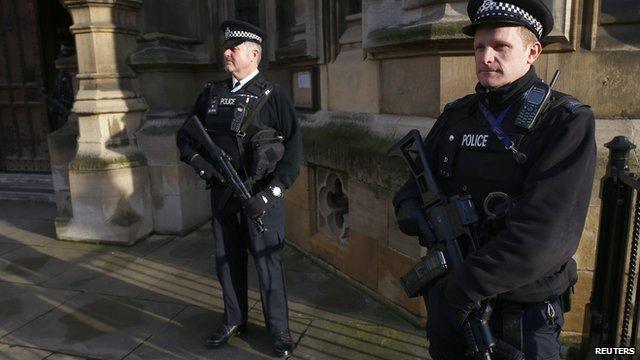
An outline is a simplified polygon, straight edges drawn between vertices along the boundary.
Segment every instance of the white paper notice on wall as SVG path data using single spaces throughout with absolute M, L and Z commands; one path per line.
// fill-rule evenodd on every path
M 297 81 L 298 79 L 298 87 L 301 88 L 310 88 L 310 83 L 311 81 L 310 76 L 310 72 L 308 71 L 301 71 L 303 72 L 298 72 Z

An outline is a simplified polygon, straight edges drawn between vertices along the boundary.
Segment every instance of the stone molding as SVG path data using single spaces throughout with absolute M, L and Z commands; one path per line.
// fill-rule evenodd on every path
M 128 27 L 114 26 L 107 23 L 103 24 L 91 25 L 74 25 L 69 28 L 74 35 L 88 33 L 118 33 L 130 35 L 138 35 L 138 30 L 133 27 Z
M 287 13 L 291 18 L 292 25 L 287 29 L 280 29 L 281 33 L 274 33 L 269 35 L 277 38 L 274 54 L 276 63 L 281 64 L 305 64 L 318 62 L 323 60 L 324 56 L 324 36 L 322 27 L 323 21 L 322 1 L 318 0 L 304 1 L 293 1 L 293 9 L 288 9 L 294 13 Z M 275 11 L 269 11 L 268 13 L 275 18 Z M 281 43 L 285 38 L 285 33 L 287 33 L 287 43 Z M 276 19 L 267 19 L 275 22 Z
M 401 162 L 387 156 L 386 151 L 393 141 L 403 136 L 410 130 L 416 128 L 425 136 L 435 120 L 430 118 L 398 115 L 340 112 L 323 110 L 312 114 L 299 114 L 303 135 L 304 161 L 347 173 L 349 178 L 373 185 L 388 192 L 393 191 L 401 185 L 408 173 Z M 340 137 L 340 141 L 336 141 L 336 137 Z
M 209 65 L 212 64 L 211 58 L 206 54 L 200 52 L 184 50 L 162 46 L 155 46 L 142 49 L 132 54 L 129 59 L 130 66 L 137 71 L 145 71 L 155 69 L 177 69 L 184 68 L 191 69 L 195 66 Z
M 378 58 L 402 57 L 429 54 L 472 54 L 472 40 L 461 32 L 462 27 L 469 23 L 466 9 L 468 1 L 454 0 L 386 0 L 384 1 L 365 1 L 363 5 L 364 29 L 363 27 L 364 48 Z M 577 46 L 576 22 L 580 18 L 573 0 L 545 0 L 551 7 L 557 22 L 546 42 L 551 44 L 544 51 L 574 51 Z
M 408 131 L 415 128 L 421 131 L 424 136 L 431 128 L 435 122 L 435 118 L 427 117 L 392 114 L 383 114 L 361 113 L 340 111 L 320 110 L 313 113 L 299 113 L 298 115 L 302 128 L 324 126 L 330 123 L 345 122 L 360 125 L 369 129 L 374 133 L 380 136 L 395 138 L 400 138 L 405 135 Z
M 469 23 L 466 13 L 466 2 L 455 1 L 436 1 L 416 0 L 412 1 L 390 0 L 380 2 L 366 1 L 363 5 L 364 26 L 363 31 L 363 46 L 367 51 L 376 55 L 391 52 L 411 50 L 425 54 L 452 53 L 458 53 L 471 48 L 469 38 L 461 33 L 461 27 Z
M 443 4 L 457 2 L 462 2 L 466 3 L 466 0 L 402 0 L 402 10 L 410 10 L 418 8 L 425 7 L 432 5 Z
M 128 57 L 128 64 L 137 72 L 164 70 L 192 70 L 203 67 L 210 67 L 217 62 L 216 55 L 218 30 L 212 22 L 216 19 L 204 16 L 211 11 L 209 2 L 202 0 L 188 0 L 180 3 L 178 7 L 168 10 L 146 3 L 141 7 L 142 33 L 136 39 L 138 44 L 137 49 Z M 159 5 L 170 5 L 171 1 L 166 0 Z M 213 26 L 214 32 L 210 31 Z
M 165 41 L 169 41 L 174 43 L 183 44 L 197 44 L 202 43 L 200 39 L 193 37 L 185 37 L 172 34 L 163 33 L 159 32 L 151 32 L 142 34 L 138 37 L 138 41 L 141 42 Z
M 61 0 L 66 8 L 71 9 L 78 7 L 86 7 L 90 5 L 97 6 L 119 6 L 124 8 L 128 7 L 132 9 L 138 9 L 141 7 L 143 0 Z

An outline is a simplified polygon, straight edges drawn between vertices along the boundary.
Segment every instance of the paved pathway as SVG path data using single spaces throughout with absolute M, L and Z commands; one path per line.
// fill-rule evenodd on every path
M 202 344 L 220 322 L 223 310 L 220 287 L 214 275 L 213 250 L 209 227 L 205 226 L 185 237 L 155 235 L 131 247 L 105 246 L 55 241 L 53 222 L 55 211 L 53 204 L 1 201 L 0 206 L 0 359 L 207 359 L 263 359 L 271 356 L 271 340 L 265 331 L 255 271 L 250 272 L 250 322 L 248 332 L 219 350 L 208 350 Z M 395 312 L 353 287 L 346 281 L 324 270 L 289 246 L 284 251 L 290 311 L 290 324 L 296 343 L 294 358 L 317 359 L 427 359 L 423 332 L 402 319 Z

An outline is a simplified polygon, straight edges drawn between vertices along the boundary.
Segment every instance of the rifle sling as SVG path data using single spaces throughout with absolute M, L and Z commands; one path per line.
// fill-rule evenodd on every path
M 264 86 L 261 86 L 261 92 L 258 92 L 259 100 L 255 107 L 246 113 L 242 124 L 239 131 L 236 136 L 236 141 L 239 154 L 239 162 L 247 178 L 249 177 L 245 167 L 246 163 L 246 159 L 244 151 L 244 142 L 250 139 L 259 131 L 268 127 L 260 123 L 258 116 L 260 111 L 265 104 L 273 90 L 273 85 L 265 81 Z M 247 179 L 252 183 L 254 179 Z M 248 92 L 253 92 L 251 88 Z

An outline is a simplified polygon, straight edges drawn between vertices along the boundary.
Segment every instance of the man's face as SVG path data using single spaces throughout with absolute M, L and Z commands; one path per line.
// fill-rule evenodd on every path
M 226 48 L 224 52 L 224 60 L 225 70 L 234 74 L 235 75 L 246 75 L 252 71 L 257 67 L 256 56 L 253 51 L 249 50 L 245 42 L 232 47 Z
M 540 54 L 541 46 L 539 42 L 532 44 L 525 44 L 519 26 L 484 26 L 477 29 L 474 38 L 476 73 L 479 82 L 486 88 L 497 88 L 508 84 L 520 78 L 529 70 L 530 66 Z

